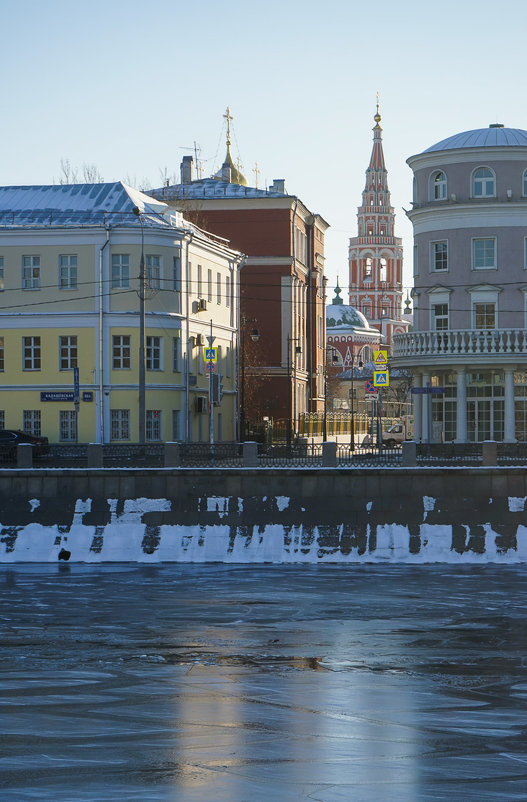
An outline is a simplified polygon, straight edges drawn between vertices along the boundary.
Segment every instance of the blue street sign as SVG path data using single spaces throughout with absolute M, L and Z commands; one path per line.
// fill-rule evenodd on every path
M 74 403 L 79 403 L 79 370 L 78 366 L 73 368 L 74 388 Z
M 415 387 L 411 389 L 411 394 L 444 394 L 446 388 L 442 387 Z

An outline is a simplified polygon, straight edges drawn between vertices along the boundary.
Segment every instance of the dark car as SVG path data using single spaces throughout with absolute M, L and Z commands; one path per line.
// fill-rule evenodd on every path
M 48 438 L 34 435 L 20 430 L 0 429 L 0 458 L 12 457 L 16 456 L 16 445 L 28 443 L 33 446 L 33 455 L 36 457 L 49 453 L 49 443 Z

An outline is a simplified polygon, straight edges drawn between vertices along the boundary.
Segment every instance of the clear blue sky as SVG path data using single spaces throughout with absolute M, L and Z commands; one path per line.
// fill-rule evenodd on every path
M 178 176 L 181 158 L 196 140 L 200 146 L 206 175 L 215 170 L 224 157 L 223 114 L 228 104 L 234 116 L 233 156 L 240 156 L 250 185 L 256 160 L 261 171 L 258 185 L 285 177 L 287 192 L 297 195 L 331 224 L 326 243 L 326 272 L 332 289 L 338 274 L 341 286 L 347 287 L 347 239 L 356 234 L 356 216 L 371 148 L 376 92 L 380 93 L 384 146 L 398 235 L 403 237 L 405 250 L 405 285 L 411 285 L 411 227 L 403 212 L 411 200 L 411 173 L 404 160 L 450 134 L 499 122 L 511 127 L 527 128 L 525 104 L 525 39 L 527 4 L 521 0 L 501 4 L 487 0 L 443 0 L 438 4 L 412 0 L 365 2 L 274 0 L 201 0 L 152 3 L 136 0 L 93 0 L 89 3 L 56 0 L 0 1 L 0 19 L 2 27 L 2 153 L 0 160 L 0 184 L 52 183 L 59 180 L 61 158 L 77 167 L 94 163 L 105 180 L 129 179 L 137 185 L 160 186 L 164 169 Z

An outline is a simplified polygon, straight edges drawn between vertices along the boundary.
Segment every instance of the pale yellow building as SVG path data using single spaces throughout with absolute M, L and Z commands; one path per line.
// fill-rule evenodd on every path
M 137 442 L 140 435 L 139 418 L 141 387 L 144 395 L 146 441 L 215 441 L 236 440 L 237 419 L 236 368 L 239 282 L 238 275 L 243 256 L 228 247 L 228 243 L 203 232 L 165 205 L 119 182 L 77 185 L 0 187 L 0 428 L 18 428 L 48 437 L 51 442 Z M 144 324 L 145 379 L 142 386 L 139 368 L 141 319 Z M 208 379 L 211 369 L 223 388 L 222 397 Z M 145 278 L 144 304 L 140 299 L 141 263 Z M 205 360 L 210 336 L 216 351 Z M 211 407 L 209 389 L 219 402 Z

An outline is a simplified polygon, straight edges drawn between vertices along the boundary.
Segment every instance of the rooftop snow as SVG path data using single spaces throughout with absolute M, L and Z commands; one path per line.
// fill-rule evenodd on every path
M 288 197 L 288 194 L 245 186 L 211 178 L 206 178 L 186 184 L 181 184 L 149 190 L 149 194 L 156 198 L 166 200 L 174 200 L 204 198 L 248 198 L 277 197 Z

